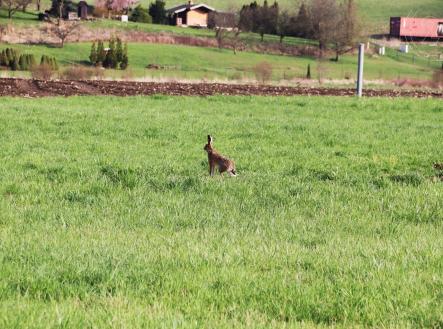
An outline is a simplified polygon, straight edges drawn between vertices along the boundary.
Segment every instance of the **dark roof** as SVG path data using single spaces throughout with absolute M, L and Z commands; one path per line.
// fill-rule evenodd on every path
M 184 11 L 188 9 L 192 10 L 200 8 L 205 8 L 210 11 L 215 11 L 215 9 L 205 4 L 191 4 L 193 5 L 186 4 L 182 4 L 168 9 L 165 11 L 170 14 L 173 13 L 178 13 Z

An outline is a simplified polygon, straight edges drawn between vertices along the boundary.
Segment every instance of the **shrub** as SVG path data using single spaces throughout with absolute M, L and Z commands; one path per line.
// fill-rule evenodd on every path
M 57 60 L 53 57 L 48 56 L 46 55 L 42 55 L 40 62 L 40 65 L 46 65 L 50 67 L 52 71 L 53 70 L 58 70 L 58 65 Z
M 97 52 L 96 46 L 94 41 L 93 44 L 92 44 L 89 58 L 91 63 L 95 65 L 97 62 L 97 57 L 98 59 Z
M 161 0 L 157 0 L 153 3 L 151 3 L 148 11 L 150 16 L 152 17 L 152 22 L 156 24 L 163 24 L 167 21 L 166 16 L 165 1 Z
M 103 66 L 106 68 L 117 68 L 118 64 L 116 50 L 115 39 L 112 38 L 109 42 L 109 48 L 107 52 L 106 53 L 105 59 L 103 63 Z
M 89 58 L 91 63 L 97 66 L 102 66 L 105 68 L 111 68 L 115 69 L 118 68 L 122 69 L 126 69 L 128 65 L 128 59 L 127 44 L 123 47 L 121 39 L 117 38 L 116 39 L 112 38 L 109 42 L 109 49 L 105 50 L 102 40 L 98 42 L 97 49 L 95 47 L 95 43 L 92 44 Z
M 310 64 L 308 64 L 307 69 L 306 79 L 311 79 L 311 69 Z
M 39 65 L 37 65 L 31 68 L 31 75 L 33 79 L 48 80 L 50 80 L 54 72 L 50 65 L 45 63 Z
M 120 64 L 120 69 L 125 70 L 128 66 L 128 58 L 127 45 L 125 42 L 125 45 L 123 49 L 122 60 Z
M 10 69 L 13 71 L 19 70 L 20 69 L 19 64 L 19 62 L 16 55 L 15 55 L 11 61 L 10 59 Z
M 9 62 L 10 63 L 17 57 L 17 53 L 14 49 L 10 48 L 6 48 L 6 55 Z
M 77 65 L 76 66 L 72 66 L 65 69 L 61 74 L 61 78 L 67 80 L 85 80 L 94 78 L 101 78 L 103 77 L 102 70 L 99 68 L 86 67 Z
M 102 41 L 98 41 L 97 50 L 97 57 L 96 64 L 102 65 L 103 61 L 104 62 L 106 55 L 106 51 L 104 50 L 104 46 Z
M 9 66 L 9 62 L 7 57 L 5 53 L 5 50 L 3 50 L 0 54 L 0 66 Z
M 0 57 L 0 65 L 2 66 L 6 66 L 13 70 L 17 70 L 20 69 L 19 62 L 19 58 L 18 54 L 14 49 L 10 48 L 6 48 L 1 52 Z
M 135 22 L 148 23 L 152 23 L 152 17 L 150 16 L 147 8 L 144 8 L 140 5 L 138 5 L 132 12 L 130 18 L 131 21 Z
M 271 79 L 273 71 L 272 66 L 271 64 L 265 61 L 257 64 L 253 69 L 256 76 L 257 80 L 263 83 L 263 84 Z
M 116 58 L 117 62 L 121 62 L 123 58 L 123 48 L 122 43 L 120 38 L 117 38 L 116 41 Z
M 35 64 L 35 60 L 34 55 L 30 54 L 21 54 L 19 58 L 19 69 L 22 70 L 30 70 L 32 66 L 36 65 Z

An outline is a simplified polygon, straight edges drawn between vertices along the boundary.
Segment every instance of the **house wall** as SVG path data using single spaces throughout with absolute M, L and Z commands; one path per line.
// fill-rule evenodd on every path
M 187 17 L 186 12 L 182 12 L 175 15 L 175 19 L 174 24 L 178 26 L 185 25 L 187 24 Z
M 435 38 L 443 37 L 437 34 L 439 23 L 443 23 L 443 19 L 412 18 L 408 17 L 400 17 L 402 18 L 391 19 L 391 36 L 400 37 Z
M 204 11 L 197 9 L 186 12 L 188 13 L 187 14 L 187 23 L 185 23 L 189 26 L 202 26 L 206 27 L 207 26 L 208 18 L 208 13 Z

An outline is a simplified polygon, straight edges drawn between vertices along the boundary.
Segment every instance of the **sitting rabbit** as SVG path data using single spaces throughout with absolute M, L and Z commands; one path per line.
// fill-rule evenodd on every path
M 214 176 L 215 166 L 218 166 L 219 173 L 222 175 L 225 171 L 231 176 L 236 176 L 235 163 L 231 160 L 225 157 L 220 154 L 214 149 L 212 145 L 213 139 L 209 134 L 208 137 L 208 143 L 204 146 L 204 150 L 208 153 L 209 171 L 210 175 Z

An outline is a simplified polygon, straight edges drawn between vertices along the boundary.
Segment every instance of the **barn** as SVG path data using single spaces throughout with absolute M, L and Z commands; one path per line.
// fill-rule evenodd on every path
M 166 11 L 168 17 L 171 25 L 181 26 L 202 27 L 207 27 L 208 23 L 208 16 L 210 12 L 215 12 L 215 9 L 205 4 L 194 4 L 193 1 L 188 1 L 188 3 L 184 4 L 171 8 Z
M 426 39 L 443 39 L 443 18 L 438 19 L 432 18 L 423 18 L 401 17 L 390 17 L 390 36 L 397 38 Z

